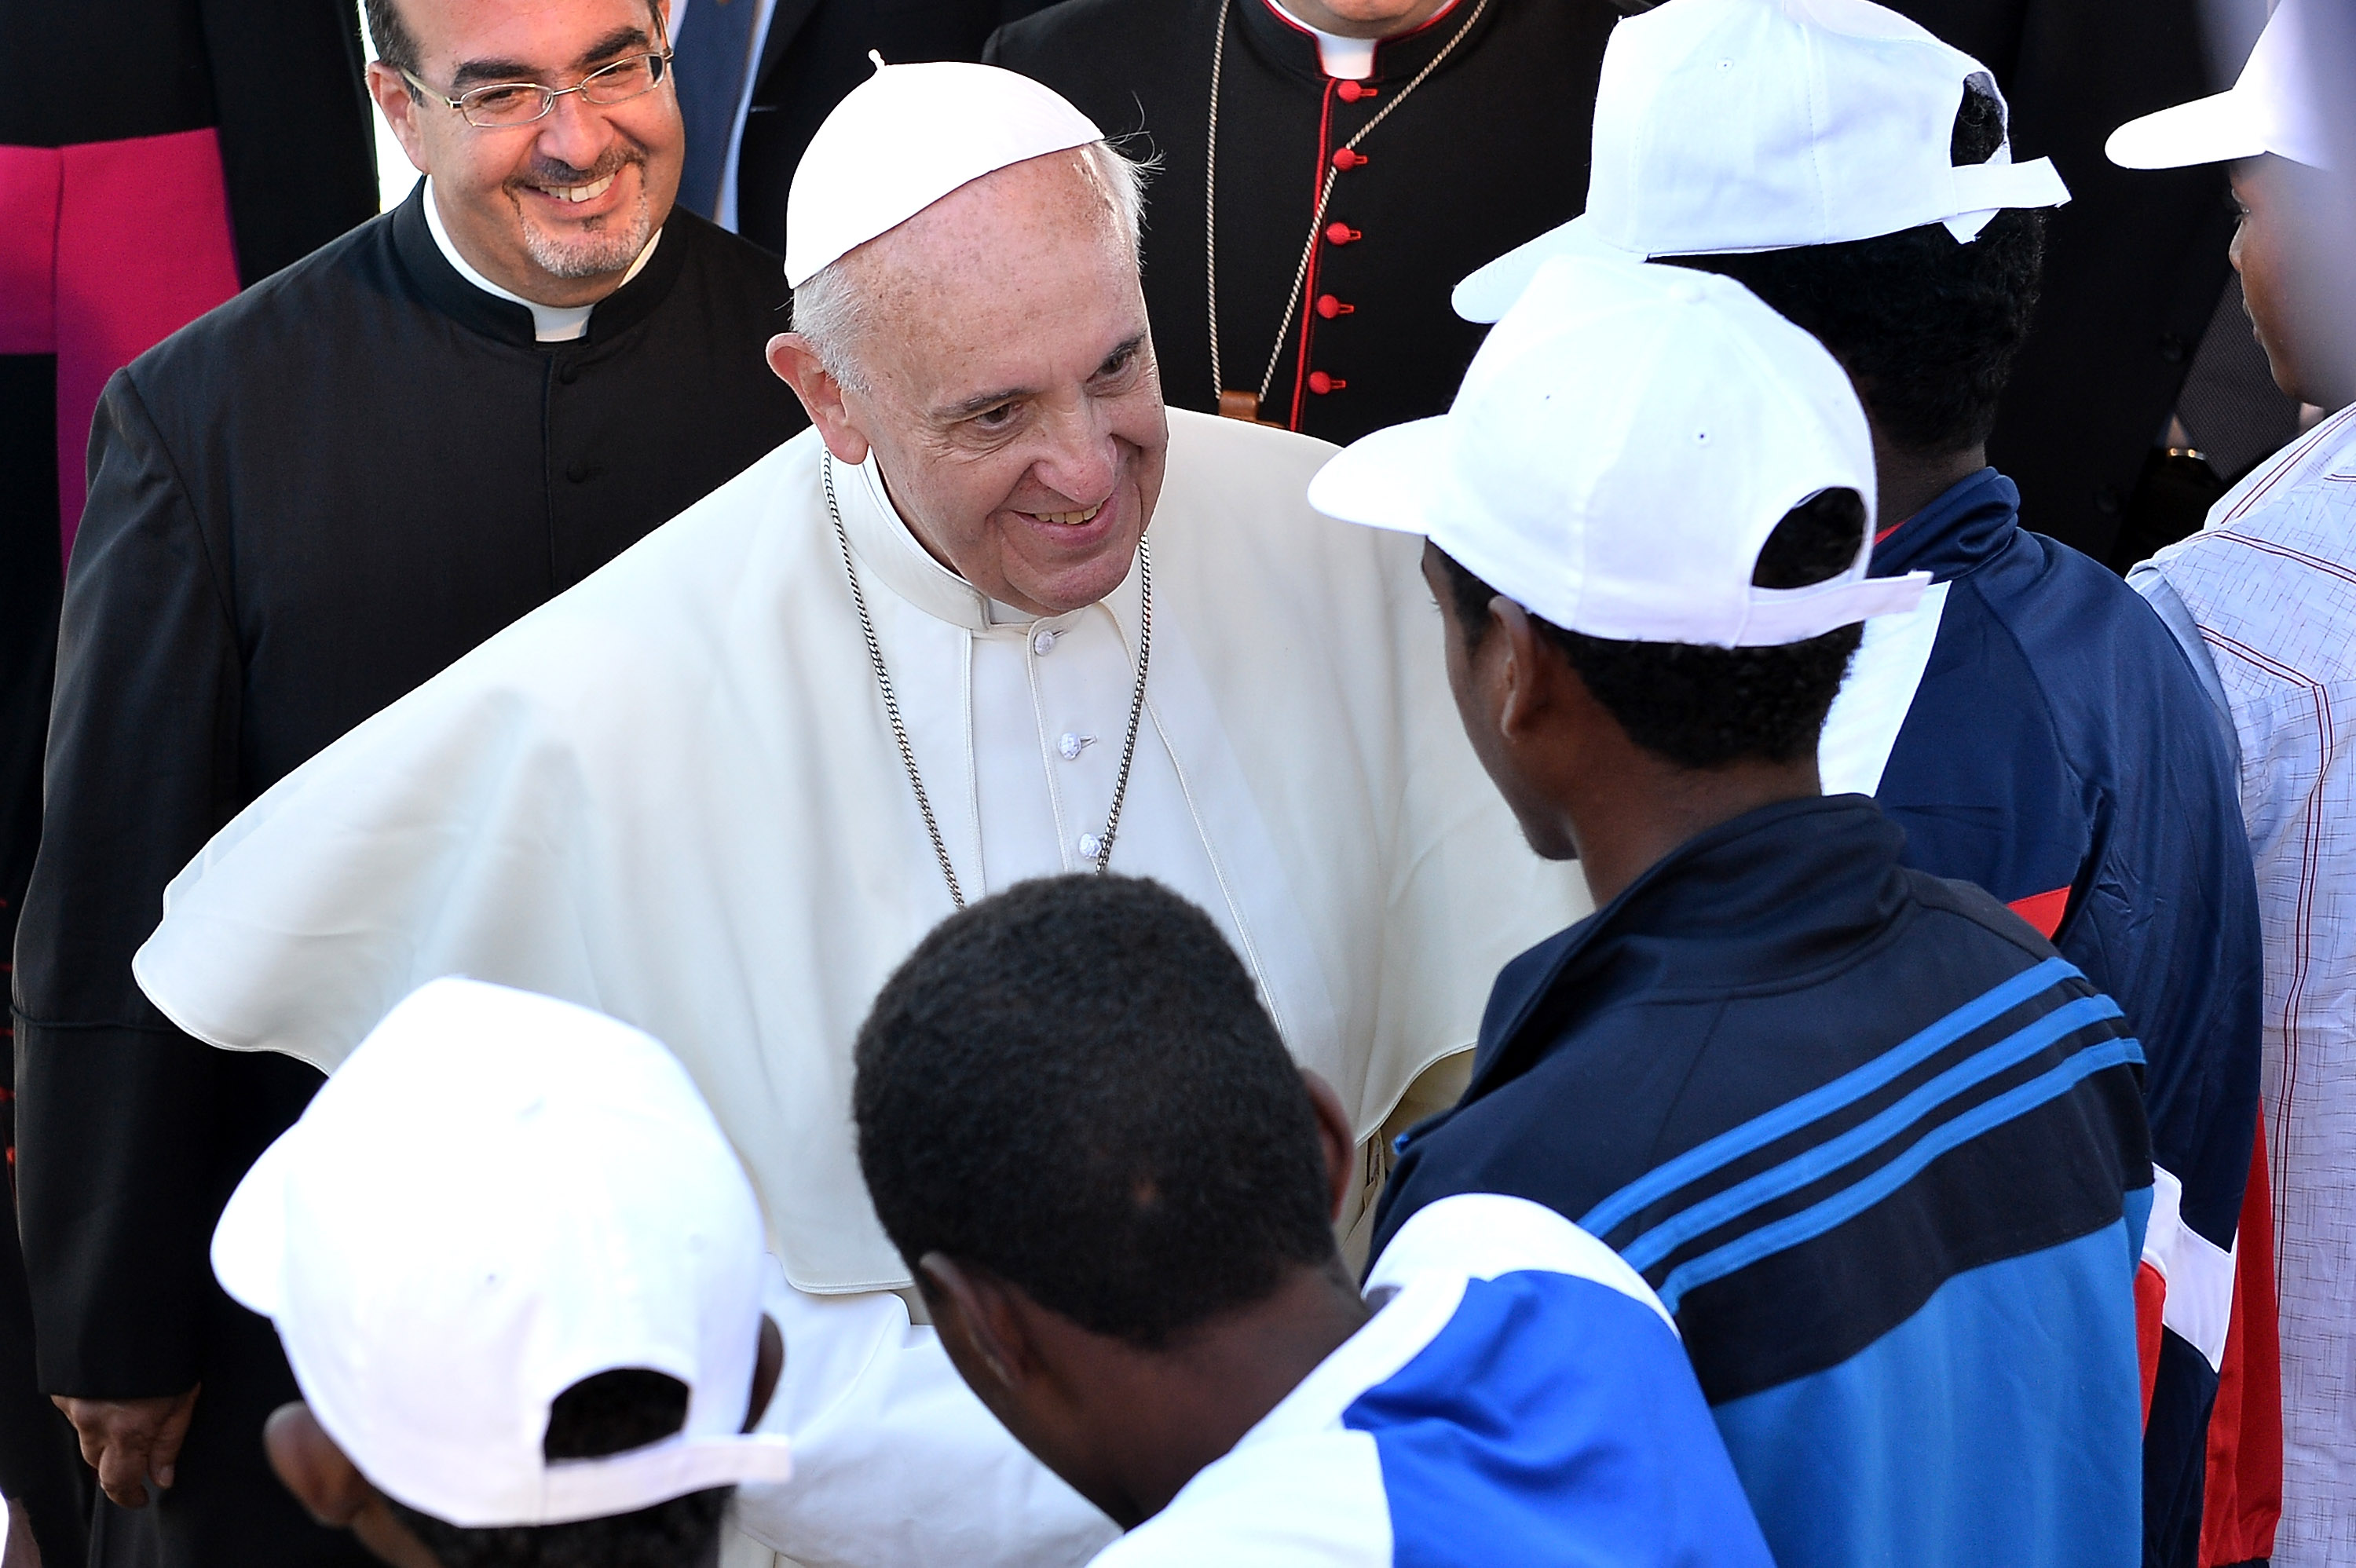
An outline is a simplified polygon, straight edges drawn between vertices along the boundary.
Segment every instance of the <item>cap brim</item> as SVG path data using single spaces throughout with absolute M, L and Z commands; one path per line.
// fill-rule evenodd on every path
M 1643 260 L 1642 255 L 1615 247 L 1601 238 L 1588 215 L 1582 215 L 1503 254 L 1462 279 L 1451 293 L 1454 313 L 1468 321 L 1490 325 L 1502 317 L 1520 297 L 1543 264 L 1558 256 L 1595 256 L 1613 261 Z
M 2105 143 L 2105 155 L 2114 164 L 2126 168 L 2163 169 L 2251 158 L 2267 151 L 2265 136 L 2250 99 L 2232 90 L 2147 115 L 2117 127 Z
M 1326 516 L 1359 525 L 1414 534 L 1429 534 L 1451 472 L 1447 416 L 1436 416 L 1379 430 L 1358 440 L 1329 461 L 1311 480 L 1306 497 L 1312 507 Z
M 281 1307 L 285 1255 L 285 1191 L 292 1129 L 267 1147 L 242 1178 L 225 1206 L 211 1240 L 210 1259 L 216 1277 L 228 1295 L 252 1312 L 275 1318 Z

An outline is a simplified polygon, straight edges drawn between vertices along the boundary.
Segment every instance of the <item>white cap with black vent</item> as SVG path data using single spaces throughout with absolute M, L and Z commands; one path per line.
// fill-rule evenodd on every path
M 1491 323 L 1503 315 L 1546 259 L 1583 252 L 1632 258 L 1753 252 L 1866 240 L 1937 222 L 1966 242 L 2000 209 L 2060 206 L 2070 194 L 2049 159 L 2014 164 L 2008 138 L 1988 162 L 1955 165 L 1952 157 L 1954 125 L 1970 83 L 2004 105 L 1988 69 L 1898 13 L 1867 0 L 1672 0 L 1614 27 L 1602 62 L 1593 124 L 1591 172 L 1584 214 L 1484 265 L 1457 285 L 1452 303 L 1464 319 Z
M 786 1438 L 744 1433 L 757 1354 L 766 1264 L 758 1203 L 726 1139 L 679 1061 L 655 1040 L 606 1016 L 544 997 L 463 979 L 440 979 L 421 987 L 390 1013 L 321 1088 L 299 1120 L 264 1152 L 233 1192 L 212 1239 L 212 1266 L 231 1297 L 273 1319 L 313 1416 L 373 1486 L 407 1506 L 462 1528 L 537 1526 L 629 1513 L 688 1493 L 739 1482 L 785 1480 L 791 1471 Z M 549 1461 L 542 1446 L 552 1401 L 573 1383 L 617 1369 L 646 1369 L 676 1378 L 690 1390 L 685 1425 L 672 1436 L 614 1456 Z
M 1868 421 L 1842 367 L 1813 338 L 1731 280 L 1687 269 L 1579 256 L 1547 261 L 1479 349 L 1449 413 L 1373 432 L 1332 459 L 1310 485 L 1311 505 L 1341 520 L 1421 534 L 1498 592 L 1556 625 L 1598 638 L 1731 647 L 1788 645 L 1918 603 L 1929 576 L 1869 577 L 1876 475 Z M 1753 584 L 1760 550 L 1790 510 L 1836 487 L 1858 492 L 1868 520 L 1850 567 L 1826 581 L 1789 590 Z

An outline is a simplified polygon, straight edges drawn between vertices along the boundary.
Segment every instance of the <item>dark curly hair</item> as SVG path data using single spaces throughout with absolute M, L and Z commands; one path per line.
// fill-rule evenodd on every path
M 1883 438 L 1913 451 L 1940 456 L 1984 443 L 2036 306 L 2043 254 L 2043 213 L 2009 208 L 1996 215 L 1971 243 L 1960 243 L 1939 223 L 1868 240 L 1754 253 L 1659 258 L 1660 261 L 1730 276 L 1821 342 L 1846 366 Z M 1958 166 L 1987 162 L 2004 143 L 2004 114 L 1999 101 L 1976 81 L 1967 85 L 1951 137 L 1951 162 Z
M 1559 647 L 1589 689 L 1636 744 L 1682 767 L 1704 771 L 1750 758 L 1786 763 L 1811 753 L 1862 634 L 1861 625 L 1846 626 L 1803 642 L 1778 646 L 1723 647 L 1598 638 L 1570 631 L 1534 616 L 1532 621 Z M 1783 590 L 1826 581 L 1849 567 L 1862 543 L 1865 514 L 1862 498 L 1852 489 L 1823 491 L 1786 515 L 1762 549 L 1751 581 L 1758 586 Z M 1442 551 L 1435 551 L 1449 581 L 1453 617 L 1471 646 L 1486 637 L 1494 590 Z
M 722 1523 L 733 1487 L 691 1493 L 631 1513 L 556 1525 L 464 1529 L 387 1499 L 393 1514 L 431 1551 L 443 1568 L 714 1568 L 719 1557 Z M 572 1385 L 552 1402 L 542 1450 L 548 1459 L 592 1457 L 622 1452 L 667 1437 L 685 1425 L 690 1390 L 675 1377 L 644 1369 L 620 1369 L 601 1373 Z
M 1086 1328 L 1150 1349 L 1226 1311 L 1268 1297 L 1296 1267 L 1340 1266 L 1328 1211 L 1327 1175 L 1310 1096 L 1243 965 L 1206 914 L 1169 890 L 1145 879 L 1082 875 L 1027 881 L 950 917 L 930 933 L 885 984 L 858 1036 L 853 1104 L 862 1168 L 882 1224 L 912 1268 L 932 1252 L 988 1271 Z

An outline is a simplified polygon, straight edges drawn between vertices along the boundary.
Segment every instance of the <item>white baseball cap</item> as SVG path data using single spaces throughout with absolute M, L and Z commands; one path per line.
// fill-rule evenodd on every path
M 1929 574 L 1869 578 L 1876 475 L 1869 424 L 1845 371 L 1818 342 L 1730 279 L 1677 267 L 1576 256 L 1547 261 L 1478 350 L 1449 414 L 1375 432 L 1333 458 L 1311 482 L 1310 504 L 1335 518 L 1423 535 L 1501 593 L 1557 625 L 1599 638 L 1725 646 L 1783 645 L 1917 604 Z M 1751 583 L 1761 549 L 1789 510 L 1836 486 L 1859 493 L 1868 520 L 1852 566 L 1824 583 L 1778 591 Z
M 841 100 L 818 129 L 797 167 L 788 194 L 785 272 L 789 287 L 797 288 L 830 263 L 895 227 L 970 181 L 1017 163 L 1103 140 L 1103 133 L 1088 118 L 1050 88 L 1018 73 L 988 65 L 950 61 L 891 66 L 878 60 L 877 71 Z
M 1967 243 L 1999 209 L 2059 206 L 2069 194 L 2049 159 L 2013 164 L 2008 139 L 1988 163 L 1955 166 L 1950 157 L 1954 123 L 1969 81 L 2003 102 L 1988 69 L 1897 13 L 1866 0 L 1672 0 L 1615 26 L 1603 56 L 1593 123 L 1591 171 L 1584 214 L 1484 265 L 1457 285 L 1452 304 L 1466 320 L 1496 321 L 1547 258 L 1578 252 L 1647 257 L 1753 252 L 1870 239 L 1936 222 Z
M 2322 69 L 2319 40 L 2306 16 L 2306 0 L 2281 0 L 2264 27 L 2232 89 L 2130 121 L 2114 132 L 2104 145 L 2109 160 L 2123 167 L 2154 169 L 2229 161 L 2272 154 L 2317 168 L 2331 169 L 2337 162 L 2329 151 L 2330 133 L 2311 74 Z
M 473 981 L 442 978 L 417 990 L 386 1017 L 248 1172 L 230 1198 L 212 1240 L 214 1272 L 233 1298 L 273 1319 L 314 1417 L 373 1485 L 407 1506 L 462 1528 L 542 1525 L 627 1513 L 691 1492 L 738 1482 L 784 1480 L 791 1471 L 784 1437 L 742 1434 L 757 1353 L 765 1271 L 763 1223 L 751 1188 L 718 1125 L 676 1059 L 652 1038 L 603 1015 L 550 998 Z M 548 1461 L 541 1449 L 552 1400 L 574 1382 L 626 1367 L 668 1373 L 691 1391 L 681 1432 L 612 1456 Z

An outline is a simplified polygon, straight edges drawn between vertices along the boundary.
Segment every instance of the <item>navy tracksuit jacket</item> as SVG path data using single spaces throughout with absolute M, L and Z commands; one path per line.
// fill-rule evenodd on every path
M 2198 1552 L 2206 1433 L 2232 1311 L 2235 1240 L 2258 1115 L 2263 970 L 2256 897 L 2232 750 L 2180 649 L 2157 615 L 2111 571 L 2073 549 L 2019 527 L 2016 487 L 1992 467 L 1968 477 L 1881 537 L 1873 553 L 1876 576 L 1927 570 L 1934 579 L 1936 635 L 1873 795 L 1906 836 L 1906 865 L 1980 886 L 2019 912 L 2122 1008 L 2147 1053 L 2145 1092 L 2158 1189 L 2147 1251 L 2147 1296 L 2165 1289 L 2159 1358 L 2146 1434 L 2147 1559 L 2152 1568 L 2192 1568 Z
M 1697 835 L 1591 917 L 1513 961 L 1496 982 L 1461 1104 L 1406 1134 L 1376 1219 L 1376 1255 L 1411 1213 L 1455 1192 L 1502 1192 L 1547 1204 L 1604 1240 L 1642 1273 L 1670 1309 L 1779 1568 L 2133 1568 L 2140 1554 L 2139 1392 L 2134 1284 L 2154 1181 L 2136 1070 L 2143 1056 L 2115 1006 L 1986 892 L 1901 866 L 1902 834 L 1865 797 L 1845 795 L 1772 805 Z

